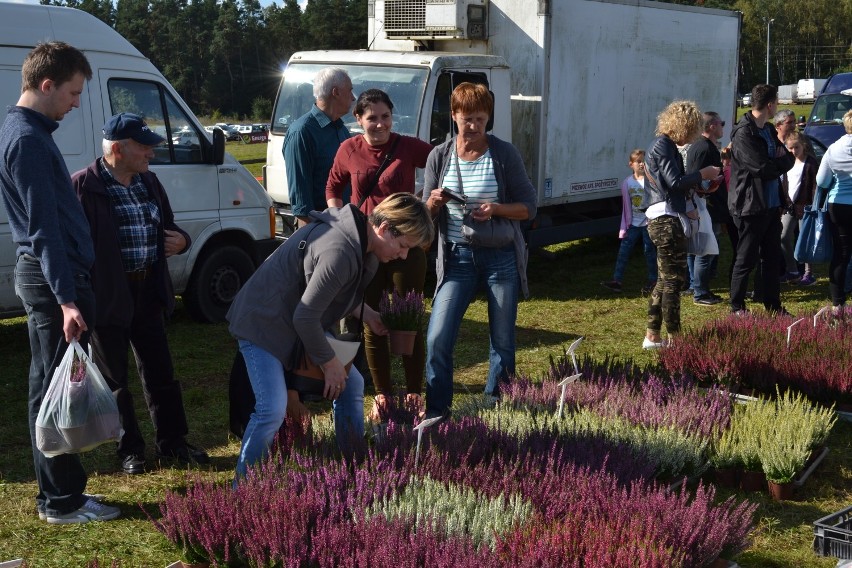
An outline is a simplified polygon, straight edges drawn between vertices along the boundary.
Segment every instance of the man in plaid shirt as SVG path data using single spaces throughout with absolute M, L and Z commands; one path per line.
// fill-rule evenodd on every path
M 104 126 L 103 157 L 96 160 L 87 168 L 74 174 L 72 179 L 90 226 L 95 249 L 95 264 L 92 270 L 92 279 L 96 300 L 96 324 L 91 340 L 94 360 L 112 389 L 117 401 L 124 431 L 117 449 L 124 471 L 130 475 L 145 472 L 145 443 L 136 420 L 131 392 L 128 387 L 128 347 L 132 345 L 146 401 L 154 425 L 156 457 L 176 460 L 182 464 L 210 462 L 207 453 L 185 442 L 188 429 L 179 382 L 175 378 L 165 330 L 165 319 L 174 308 L 174 294 L 166 260 L 169 256 L 186 252 L 190 245 L 190 236 L 177 226 L 165 190 L 155 174 L 147 170 L 155 148 L 166 140 L 151 130 L 139 115 L 121 113 L 110 118 Z

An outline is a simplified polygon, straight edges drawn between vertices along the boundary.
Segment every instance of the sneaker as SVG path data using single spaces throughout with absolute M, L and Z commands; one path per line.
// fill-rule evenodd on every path
M 45 519 L 48 524 L 79 524 L 86 523 L 90 521 L 105 521 L 117 518 L 120 514 L 120 508 L 105 505 L 96 500 L 89 498 L 79 509 L 63 515 L 45 515 Z
M 144 455 L 140 454 L 129 454 L 122 459 L 122 468 L 125 473 L 133 475 L 137 474 L 141 474 L 145 472 L 145 462 Z
M 809 286 L 815 284 L 816 280 L 814 276 L 810 273 L 805 273 L 799 281 L 798 283 L 803 286 Z
M 711 306 L 716 305 L 722 302 L 722 298 L 709 293 L 694 298 L 694 304 L 702 306 Z
M 652 350 L 659 349 L 664 346 L 664 341 L 655 342 L 651 340 L 646 336 L 643 340 L 642 349 L 645 350 Z
M 603 287 L 608 289 L 614 292 L 622 292 L 622 286 L 621 282 L 614 280 L 609 281 L 604 281 L 600 283 Z
M 88 500 L 91 500 L 99 502 L 103 501 L 107 496 L 103 494 L 90 494 L 84 493 L 82 496 Z M 44 521 L 47 519 L 47 515 L 45 511 L 41 509 L 38 509 L 38 516 L 40 520 Z
M 653 291 L 656 286 L 657 281 L 651 281 L 646 284 L 641 290 L 642 294 L 644 295 L 648 295 Z
M 155 456 L 160 459 L 173 460 L 182 465 L 205 464 L 210 464 L 210 458 L 206 452 L 188 443 L 184 443 L 171 449 L 163 451 L 158 449 Z
M 732 308 L 731 313 L 733 315 L 737 317 L 743 317 L 748 316 L 750 312 L 745 308 Z

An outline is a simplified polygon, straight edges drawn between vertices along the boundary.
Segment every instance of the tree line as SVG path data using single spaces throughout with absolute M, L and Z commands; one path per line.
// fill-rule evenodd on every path
M 44 4 L 69 6 L 91 13 L 118 31 L 157 66 L 196 113 L 201 115 L 243 117 L 258 120 L 268 119 L 283 67 L 295 51 L 318 49 L 362 49 L 367 47 L 367 0 L 308 0 L 303 11 L 296 0 L 282 0 L 263 8 L 257 0 L 66 0 L 40 0 Z M 809 0 L 803 3 L 784 0 L 671 0 L 671 3 L 735 10 L 743 14 L 737 90 L 744 93 L 766 78 L 767 26 L 770 32 L 769 59 L 769 81 L 774 84 L 794 83 L 801 78 L 825 77 L 836 72 L 852 70 L 852 28 L 844 24 L 852 19 L 852 0 Z

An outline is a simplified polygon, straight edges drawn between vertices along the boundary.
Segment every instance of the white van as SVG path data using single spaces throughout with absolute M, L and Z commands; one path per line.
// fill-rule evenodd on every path
M 192 236 L 192 246 L 186 253 L 169 258 L 169 267 L 176 293 L 181 294 L 191 315 L 202 321 L 221 321 L 238 289 L 279 242 L 274 237 L 274 213 L 270 197 L 248 170 L 224 151 L 224 135 L 220 129 L 208 134 L 175 90 L 149 60 L 113 29 L 85 12 L 63 7 L 0 2 L 0 121 L 4 120 L 8 107 L 16 103 L 20 94 L 22 61 L 37 42 L 59 40 L 83 50 L 94 72 L 82 93 L 80 107 L 65 116 L 54 136 L 71 173 L 86 167 L 101 154 L 102 127 L 106 119 L 119 112 L 132 112 L 143 115 L 151 128 L 166 138 L 167 143 L 157 148 L 150 168 L 158 175 L 168 194 L 178 224 Z M 4 209 L 0 205 L 0 317 L 24 313 L 14 290 L 15 248 Z

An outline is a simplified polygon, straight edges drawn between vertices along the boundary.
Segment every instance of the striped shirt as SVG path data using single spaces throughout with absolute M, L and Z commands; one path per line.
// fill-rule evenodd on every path
M 441 187 L 458 194 L 463 194 L 466 198 L 466 207 L 453 200 L 447 201 L 446 206 L 448 215 L 447 236 L 447 241 L 463 244 L 467 242 L 461 232 L 462 223 L 465 207 L 470 211 L 478 208 L 481 204 L 498 202 L 498 186 L 494 171 L 494 166 L 490 151 L 488 149 L 482 156 L 473 161 L 468 161 L 458 158 L 457 152 L 453 152 Z M 463 187 L 459 187 L 459 170 Z
M 124 271 L 129 272 L 143 270 L 151 266 L 157 259 L 157 229 L 161 222 L 159 209 L 149 194 L 139 174 L 134 175 L 130 184 L 126 187 L 116 180 L 107 167 L 103 163 L 103 159 L 98 159 L 99 172 L 104 183 L 117 220 L 119 243 Z

